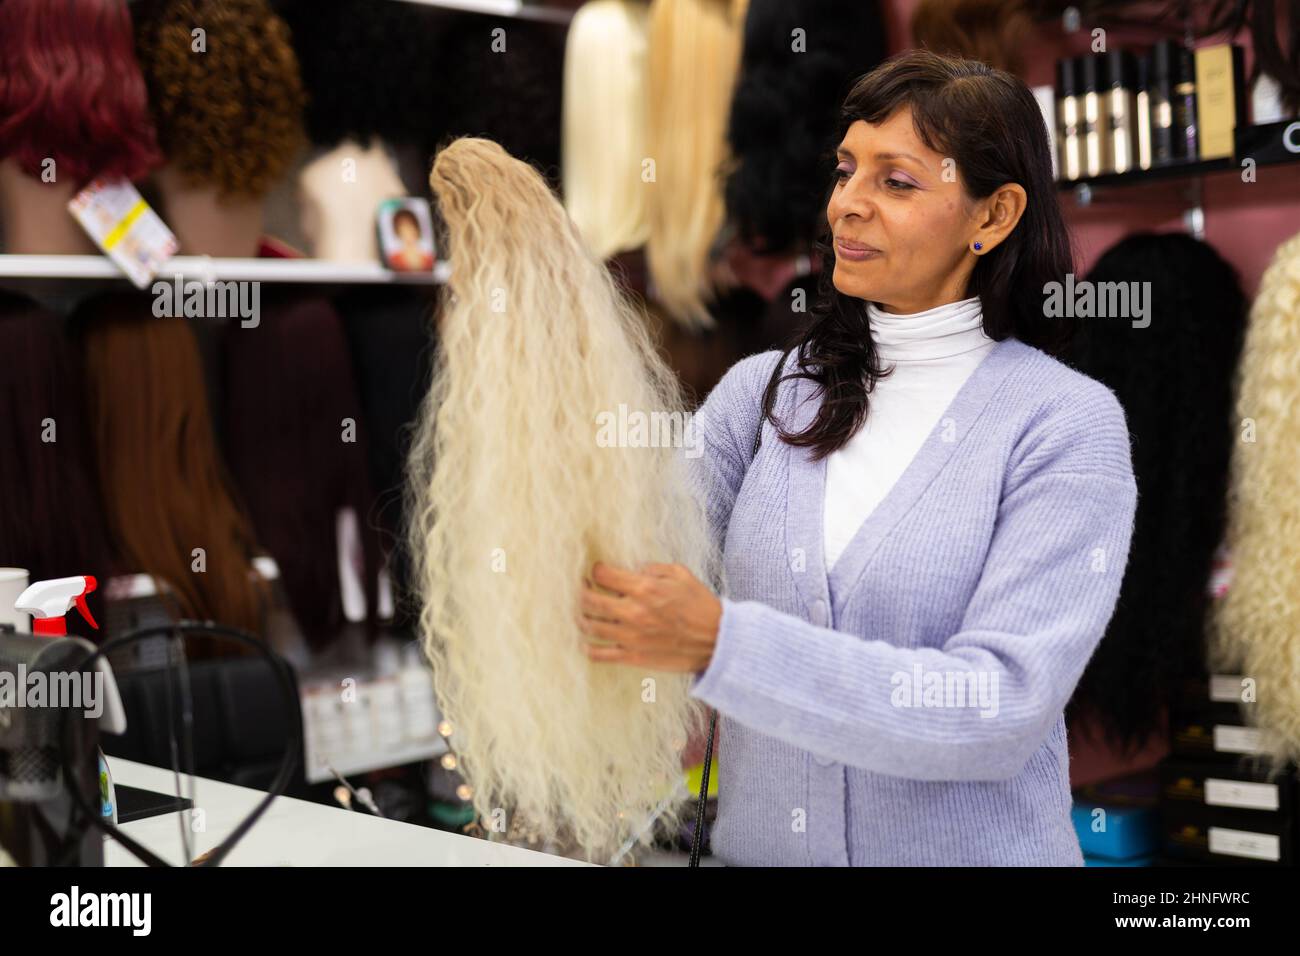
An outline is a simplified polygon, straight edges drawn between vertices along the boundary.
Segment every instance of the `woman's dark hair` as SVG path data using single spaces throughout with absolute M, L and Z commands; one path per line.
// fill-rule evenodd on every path
M 402 222 L 409 222 L 415 229 L 418 236 L 423 233 L 419 222 L 415 214 L 409 209 L 401 208 L 394 213 L 392 224 L 392 228 L 396 234 Z
M 965 294 L 981 298 L 983 331 L 995 341 L 1013 337 L 1056 356 L 1068 349 L 1076 328 L 1073 318 L 1049 318 L 1044 311 L 1044 284 L 1063 281 L 1074 265 L 1069 237 L 1058 204 L 1047 130 L 1038 102 L 1020 79 L 974 60 L 945 56 L 925 50 L 911 50 L 890 58 L 855 83 L 841 108 L 834 142 L 829 144 L 827 202 L 834 185 L 834 150 L 854 122 L 861 120 L 877 126 L 903 107 L 910 108 L 916 133 L 930 149 L 955 159 L 966 193 L 975 200 L 986 197 L 1006 183 L 1018 183 L 1026 190 L 1027 204 L 1019 223 L 1005 241 L 978 259 Z M 840 293 L 833 285 L 834 253 L 829 223 L 824 218 L 817 244 L 824 263 L 810 322 L 783 352 L 763 395 L 763 416 L 773 423 L 781 439 L 791 445 L 814 448 L 814 459 L 822 459 L 845 444 L 866 420 L 869 394 L 883 374 L 870 331 L 866 301 Z M 823 400 L 814 421 L 803 432 L 788 433 L 773 413 L 781 381 L 807 378 L 821 385 Z M 796 352 L 797 370 L 783 373 L 790 352 Z

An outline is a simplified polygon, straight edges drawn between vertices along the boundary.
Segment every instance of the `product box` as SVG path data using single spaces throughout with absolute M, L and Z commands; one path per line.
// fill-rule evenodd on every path
M 1175 859 L 1206 864 L 1237 864 L 1263 866 L 1294 866 L 1296 858 L 1296 832 L 1294 820 L 1285 818 L 1279 814 L 1263 814 L 1220 807 L 1198 806 L 1189 802 L 1185 805 L 1166 804 L 1162 807 L 1161 822 L 1164 854 Z
M 1211 762 L 1167 760 L 1160 765 L 1161 807 L 1178 806 L 1219 807 L 1256 814 L 1295 818 L 1297 804 L 1297 782 L 1294 769 L 1272 774 L 1240 760 L 1236 766 Z
M 1139 866 L 1148 865 L 1150 857 L 1160 844 L 1160 825 L 1158 811 L 1159 775 L 1148 770 L 1077 788 L 1074 794 L 1072 819 L 1087 865 L 1112 865 Z
M 1199 158 L 1205 160 L 1232 156 L 1234 148 L 1234 130 L 1239 120 L 1244 124 L 1246 115 L 1245 102 L 1244 63 L 1242 47 L 1234 44 L 1218 44 L 1194 50 Z
M 1232 763 L 1242 756 L 1258 754 L 1261 750 L 1261 732 L 1250 724 L 1253 705 L 1249 700 L 1251 689 L 1239 675 L 1211 675 L 1208 680 L 1188 681 L 1179 689 L 1171 706 L 1169 721 L 1171 753 L 1175 756 L 1197 759 L 1215 759 Z
M 1234 765 L 1213 761 L 1183 761 L 1171 759 L 1161 763 L 1160 819 L 1165 855 L 1206 863 L 1251 863 L 1259 865 L 1292 865 L 1296 855 L 1297 778 L 1294 768 L 1272 774 L 1240 758 Z

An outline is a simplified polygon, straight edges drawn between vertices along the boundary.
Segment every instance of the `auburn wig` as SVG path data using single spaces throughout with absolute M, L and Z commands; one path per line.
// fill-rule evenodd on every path
M 877 4 L 871 0 L 751 0 L 744 28 L 743 56 L 727 129 L 732 161 L 725 188 L 726 212 L 740 239 L 762 252 L 808 251 L 820 220 L 825 218 L 826 171 L 834 166 L 834 133 L 837 109 L 853 81 L 876 66 L 884 56 L 887 37 Z
M 1251 313 L 1242 359 L 1233 430 L 1230 509 L 1227 541 L 1234 569 L 1230 586 L 1216 609 L 1212 663 L 1230 673 L 1241 673 L 1257 681 L 1257 701 L 1252 709 L 1260 726 L 1270 732 L 1271 748 L 1284 758 L 1300 759 L 1300 459 L 1297 455 L 1297 436 L 1300 432 L 1300 233 L 1281 244 L 1263 278 Z
M 641 178 L 645 156 L 647 7 L 629 0 L 592 0 L 577 10 L 568 33 L 564 65 L 562 169 L 565 207 L 594 254 L 601 259 L 642 246 L 648 237 L 647 193 L 650 186 Z
M 293 162 L 304 139 L 302 124 L 304 98 L 298 66 L 286 25 L 264 0 L 223 0 L 217 4 L 195 0 L 150 0 L 137 21 L 137 45 L 161 146 L 168 160 L 191 185 L 214 185 L 221 194 L 259 197 L 269 191 Z M 196 51 L 193 31 L 202 29 L 204 48 Z
M 913 39 L 917 45 L 938 53 L 978 60 L 992 67 L 1016 74 L 1023 71 L 1024 52 L 1033 28 L 1032 17 L 1026 7 L 1026 0 L 920 0 L 913 14 L 912 23 Z
M 90 573 L 105 582 L 114 572 L 96 479 L 93 448 L 84 423 L 82 376 L 63 332 L 63 321 L 28 298 L 0 290 L 0 411 L 0 488 L 5 489 L 0 504 L 0 566 L 27 568 L 30 581 Z M 98 618 L 98 606 L 91 607 Z
M 1209 583 L 1214 555 L 1224 536 L 1229 463 L 1235 433 L 1230 424 L 1235 374 L 1246 320 L 1246 301 L 1235 271 L 1211 246 L 1184 234 L 1140 234 L 1127 237 L 1104 253 L 1086 279 L 1100 289 L 1102 283 L 1149 283 L 1147 326 L 1135 328 L 1129 317 L 1097 317 L 1084 322 L 1077 366 L 1112 389 L 1124 407 L 1133 442 L 1133 465 L 1139 497 L 1129 561 L 1113 618 L 1074 695 L 1072 710 L 1091 717 L 1117 749 L 1137 750 L 1161 725 L 1165 708 L 1176 699 L 1183 682 L 1204 675 Z
M 650 188 L 650 228 L 646 259 L 654 282 L 653 295 L 677 321 L 689 326 L 710 326 L 713 322 L 705 302 L 714 293 L 709 275 L 712 250 L 725 218 L 722 184 L 726 155 L 726 125 L 740 58 L 742 27 L 748 0 L 653 0 L 650 8 L 648 157 L 654 161 L 654 176 Z
M 486 826 L 504 808 L 511 828 L 523 820 L 547 838 L 571 840 L 591 857 L 602 857 L 640 831 L 666 803 L 664 821 L 674 821 L 683 749 L 703 714 L 688 693 L 691 677 L 590 661 L 578 623 L 582 582 L 596 560 L 634 569 L 648 562 L 682 562 L 705 581 L 716 580 L 718 563 L 682 451 L 644 437 L 601 441 L 600 425 L 611 416 L 684 411 L 675 378 L 654 349 L 641 317 L 590 251 L 539 173 L 489 141 L 464 137 L 443 149 L 432 166 L 431 185 L 446 224 L 455 268 L 443 306 L 433 383 L 422 412 L 409 463 L 412 497 L 412 543 L 422 604 L 421 625 L 440 703 Z
M 82 185 L 95 177 L 140 179 L 161 162 L 149 113 L 145 85 L 136 61 L 130 14 L 125 0 L 61 0 L 57 5 L 44 0 L 5 0 L 0 3 L 0 156 L 13 156 L 20 168 L 30 176 L 41 176 L 45 159 L 54 159 L 57 181 Z
M 267 299 L 256 327 L 232 323 L 226 328 L 225 446 L 234 481 L 251 517 L 258 541 L 277 562 L 289 603 L 308 643 L 320 648 L 332 641 L 345 621 L 340 588 L 338 516 L 341 509 L 352 508 L 362 532 L 362 574 L 368 607 L 374 612 L 379 558 L 378 539 L 369 519 L 372 503 L 367 472 L 367 436 L 341 319 L 324 297 L 288 293 Z
M 261 634 L 269 596 L 265 582 L 253 572 L 251 560 L 257 551 L 250 522 L 231 494 L 228 477 L 213 436 L 203 369 L 194 334 L 184 318 L 154 317 L 148 294 L 108 293 L 82 302 L 73 316 L 82 341 L 87 393 L 105 514 L 124 572 L 152 574 L 172 587 L 184 616 L 212 620 Z

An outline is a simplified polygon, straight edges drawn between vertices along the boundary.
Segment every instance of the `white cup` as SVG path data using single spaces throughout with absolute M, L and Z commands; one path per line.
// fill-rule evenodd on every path
M 13 624 L 18 633 L 30 633 L 30 614 L 16 610 L 15 605 L 21 594 L 27 589 L 29 581 L 29 573 L 27 569 L 17 568 L 0 568 L 0 625 Z

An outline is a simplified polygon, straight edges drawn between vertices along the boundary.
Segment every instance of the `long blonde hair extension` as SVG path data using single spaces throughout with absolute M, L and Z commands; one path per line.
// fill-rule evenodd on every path
M 643 246 L 648 239 L 647 196 L 649 185 L 642 181 L 642 167 L 646 154 L 646 89 L 647 7 L 629 0 L 592 0 L 577 10 L 567 34 L 563 96 L 562 163 L 565 208 L 595 256 L 602 261 L 620 252 Z
M 1283 759 L 1300 757 L 1300 438 L 1300 233 L 1281 244 L 1263 277 L 1246 334 L 1241 363 L 1237 415 L 1243 434 L 1235 447 L 1232 463 L 1227 540 L 1233 564 L 1232 582 L 1215 610 L 1211 665 L 1222 672 L 1238 672 L 1256 681 L 1257 699 L 1251 708 L 1258 726 L 1265 730 L 1267 750 Z
M 688 694 L 691 677 L 589 661 L 578 622 L 581 585 L 596 560 L 634 569 L 648 562 L 682 562 L 705 581 L 716 580 L 717 557 L 684 455 L 664 443 L 600 440 L 601 416 L 685 410 L 676 379 L 652 346 L 642 318 L 588 248 L 539 173 L 487 139 L 465 137 L 443 148 L 434 161 L 430 182 L 446 226 L 453 271 L 442 305 L 433 381 L 421 414 L 408 464 L 422 636 L 433 667 L 438 701 L 481 818 L 504 809 L 511 828 L 524 820 L 533 832 L 602 858 L 640 831 L 659 809 L 668 826 L 677 820 L 682 749 L 702 724 L 702 709 Z
M 728 154 L 726 130 L 739 65 L 747 0 L 653 0 L 650 9 L 648 91 L 648 150 L 656 172 L 650 195 L 647 261 L 656 297 L 676 320 L 690 327 L 712 327 L 713 321 L 705 301 L 714 293 L 709 277 L 710 250 L 725 220 L 723 181 Z

